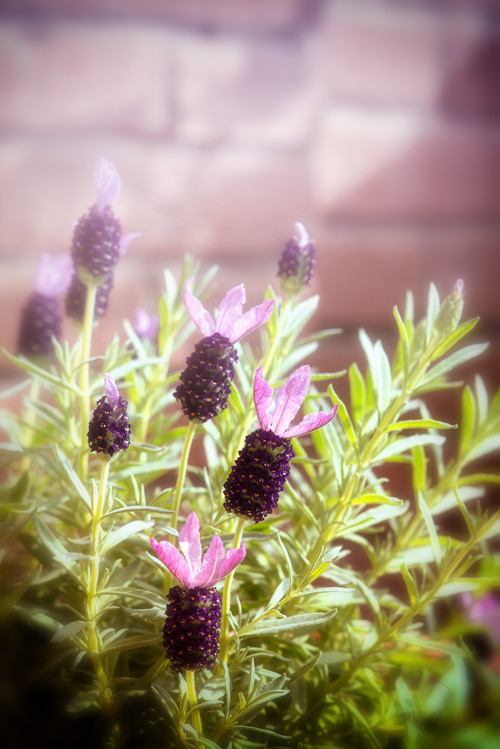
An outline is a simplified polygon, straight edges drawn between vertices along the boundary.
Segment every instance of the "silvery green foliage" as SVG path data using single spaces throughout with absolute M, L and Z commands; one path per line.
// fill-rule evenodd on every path
M 188 425 L 173 397 L 192 327 L 183 302 L 183 291 L 194 265 L 188 259 L 178 283 L 167 270 L 159 310 L 158 343 L 141 339 L 126 321 L 124 342 L 116 335 L 103 357 L 91 362 L 89 393 L 92 405 L 102 394 L 103 373 L 111 372 L 128 402 L 133 442 L 110 466 L 106 492 L 100 484 L 100 466 L 93 456 L 82 470 L 80 347 L 54 341 L 56 362 L 45 369 L 25 359 L 12 357 L 24 374 L 22 415 L 2 414 L 10 441 L 1 447 L 5 476 L 1 508 L 4 581 L 2 608 L 13 619 L 43 630 L 49 641 L 45 654 L 47 674 L 67 685 L 68 712 L 102 712 L 107 744 L 146 747 L 343 747 L 424 746 L 438 735 L 457 738 L 477 724 L 470 699 L 473 690 L 483 690 L 483 710 L 494 714 L 493 679 L 462 638 L 473 628 L 460 604 L 460 593 L 471 592 L 477 598 L 494 585 L 500 566 L 489 545 L 500 528 L 500 515 L 483 507 L 486 486 L 500 483 L 500 476 L 485 470 L 481 461 L 500 447 L 500 393 L 490 400 L 480 377 L 472 388 L 450 378 L 458 366 L 485 351 L 484 343 L 462 344 L 478 320 L 459 323 L 451 294 L 442 304 L 432 286 L 425 318 L 415 323 L 410 296 L 404 316 L 394 307 L 396 351 L 392 361 L 382 344 L 359 332 L 367 364 L 365 371 L 354 363 L 347 373 L 351 397 L 342 402 L 333 383 L 345 373 L 316 374 L 303 409 L 307 413 L 339 407 L 336 419 L 306 437 L 292 440 L 296 456 L 277 511 L 244 531 L 247 554 L 232 581 L 228 634 L 215 669 L 196 671 L 197 705 L 190 703 L 187 679 L 170 669 L 161 645 L 168 582 L 147 538 L 174 537 L 172 505 Z M 227 409 L 196 429 L 197 460 L 188 464 L 181 497 L 182 515 L 197 510 L 205 546 L 215 532 L 231 547 L 236 520 L 223 510 L 221 490 L 247 433 L 257 426 L 251 388 L 256 367 L 263 364 L 268 381 L 278 385 L 333 331 L 305 337 L 302 332 L 318 308 L 318 297 L 281 299 L 269 288 L 266 298 L 276 297 L 276 308 L 266 327 L 238 345 L 239 359 Z M 427 395 L 453 388 L 463 394 L 459 428 L 435 417 L 436 401 Z M 214 272 L 206 273 L 196 292 L 206 297 Z M 403 476 L 404 493 L 397 490 L 394 468 Z M 479 744 L 485 725 L 472 734 Z

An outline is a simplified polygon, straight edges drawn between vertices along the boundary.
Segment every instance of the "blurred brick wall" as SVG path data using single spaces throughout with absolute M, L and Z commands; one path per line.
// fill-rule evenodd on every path
M 324 295 L 314 327 L 343 327 L 344 333 L 323 346 L 316 362 L 325 369 L 338 370 L 356 360 L 364 366 L 356 333 L 360 326 L 389 342 L 395 339 L 392 306 L 403 306 L 408 287 L 416 293 L 421 314 L 430 281 L 446 296 L 459 276 L 465 279 L 467 316 L 482 315 L 478 339 L 491 339 L 491 350 L 476 364 L 492 388 L 500 381 L 499 283 L 500 265 L 500 5 L 496 0 L 387 2 L 372 0 L 0 0 L 0 340 L 11 350 L 15 349 L 20 308 L 31 290 L 39 253 L 67 251 L 73 223 L 93 201 L 93 166 L 100 154 L 117 164 L 124 185 L 115 209 L 126 231 L 143 232 L 118 267 L 110 312 L 96 332 L 96 354 L 139 304 L 152 312 L 162 288 L 162 268 L 178 269 L 184 252 L 221 268 L 215 300 L 228 285 L 245 281 L 250 302 L 258 302 L 268 282 L 274 283 L 277 258 L 296 221 L 301 219 L 317 242 L 319 272 L 313 288 Z M 0 358 L 0 377 L 13 379 L 14 371 L 4 357 Z

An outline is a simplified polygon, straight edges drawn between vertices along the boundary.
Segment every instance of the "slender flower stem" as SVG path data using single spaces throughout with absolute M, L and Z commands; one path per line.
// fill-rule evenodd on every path
M 192 670 L 187 670 L 185 675 L 186 679 L 188 701 L 189 705 L 192 710 L 191 717 L 192 715 L 192 725 L 199 737 L 203 737 L 201 718 L 198 707 L 195 682 L 195 672 Z
M 220 659 L 227 662 L 229 639 L 229 616 L 231 589 L 234 569 L 226 576 L 223 593 L 221 618 Z M 244 529 L 245 518 L 239 516 L 234 535 L 233 549 L 240 548 Z
M 86 481 L 88 470 L 88 461 L 87 434 L 89 418 L 89 365 L 88 360 L 90 356 L 95 303 L 97 291 L 97 286 L 87 286 L 86 302 L 81 341 L 80 376 L 81 404 L 80 413 L 81 427 L 80 452 L 79 475 L 82 481 Z
M 188 463 L 189 455 L 196 427 L 196 422 L 190 421 L 186 432 L 184 444 L 182 452 L 174 495 L 172 507 L 173 514 L 171 526 L 175 531 L 177 528 L 178 518 L 182 492 Z
M 90 537 L 90 560 L 87 594 L 87 615 L 89 623 L 88 636 L 88 652 L 93 661 L 95 670 L 101 689 L 102 700 L 105 707 L 109 709 L 111 702 L 111 694 L 108 684 L 108 679 L 104 668 L 101 647 L 101 641 L 97 629 L 96 619 L 99 613 L 99 607 L 97 599 L 97 594 L 99 579 L 99 558 L 102 535 L 101 522 L 103 514 L 107 491 L 107 485 L 109 473 L 109 462 L 102 462 L 101 473 L 98 495 L 95 506 L 93 507 Z

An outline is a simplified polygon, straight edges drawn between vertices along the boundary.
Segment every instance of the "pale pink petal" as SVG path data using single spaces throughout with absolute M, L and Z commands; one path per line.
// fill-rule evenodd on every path
M 206 336 L 212 335 L 216 330 L 215 322 L 209 312 L 205 309 L 200 301 L 192 294 L 191 289 L 192 283 L 194 279 L 190 279 L 186 285 L 184 296 L 185 305 L 189 314 L 203 335 Z
M 143 339 L 153 339 L 156 335 L 159 325 L 159 318 L 157 314 L 151 316 L 142 308 L 136 308 L 135 312 L 134 331 Z
M 45 253 L 41 255 L 37 271 L 35 283 L 35 291 L 49 297 L 54 297 L 65 292 L 68 288 L 71 282 L 73 266 L 70 254 L 62 254 L 54 256 Z
M 298 243 L 300 248 L 305 248 L 309 242 L 309 236 L 307 231 L 304 226 L 301 222 L 295 222 L 295 234 L 294 236 Z
M 255 373 L 254 386 L 254 402 L 258 418 L 261 428 L 265 430 L 269 429 L 270 422 L 271 420 L 268 412 L 273 402 L 272 391 L 271 387 L 264 378 L 262 371 L 262 367 L 259 367 Z
M 240 548 L 228 550 L 225 556 L 219 560 L 216 567 L 215 574 L 212 584 L 214 584 L 223 578 L 228 574 L 242 561 L 246 554 L 246 547 L 244 542 Z
M 271 422 L 271 429 L 277 435 L 283 435 L 296 415 L 305 398 L 308 391 L 310 380 L 310 366 L 304 365 L 293 372 L 289 379 L 278 389 L 274 397 L 275 407 Z
M 219 536 L 214 536 L 211 541 L 202 561 L 201 569 L 194 581 L 194 585 L 197 586 L 209 587 L 215 583 L 212 582 L 218 561 L 224 554 L 224 549 L 223 544 Z
M 312 414 L 307 414 L 298 425 L 292 427 L 281 433 L 282 437 L 290 438 L 304 435 L 313 431 L 323 426 L 334 418 L 338 408 L 336 404 L 329 413 L 323 411 Z
M 266 322 L 271 316 L 274 307 L 275 299 L 270 299 L 246 312 L 246 313 L 234 321 L 229 331 L 225 334 L 233 344 L 234 343 L 250 332 Z
M 95 185 L 97 193 L 97 206 L 101 212 L 107 206 L 111 206 L 119 194 L 121 187 L 121 181 L 117 169 L 111 162 L 107 161 L 104 157 L 100 157 L 96 163 L 95 172 Z
M 170 572 L 183 587 L 192 587 L 192 576 L 190 568 L 179 551 L 168 541 L 157 542 L 153 539 L 149 539 L 155 552 Z
M 229 337 L 233 324 L 242 316 L 243 306 L 246 300 L 246 294 L 244 286 L 242 284 L 229 290 L 226 294 L 221 302 L 215 319 L 216 331 L 224 336 Z
M 199 520 L 194 510 L 187 518 L 184 526 L 179 535 L 179 546 L 192 572 L 193 579 L 199 573 L 201 566 L 201 547 L 199 527 Z
M 106 397 L 109 404 L 112 408 L 115 408 L 118 402 L 119 397 L 119 393 L 116 386 L 114 379 L 111 375 L 105 374 L 104 378 L 105 386 Z
M 141 236 L 141 232 L 132 232 L 134 233 L 129 233 L 122 236 L 120 240 L 119 247 L 119 255 L 122 256 L 126 253 L 129 247 L 133 240 Z

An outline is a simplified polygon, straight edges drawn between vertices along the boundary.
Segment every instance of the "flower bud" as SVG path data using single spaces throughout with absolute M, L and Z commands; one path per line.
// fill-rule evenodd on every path
M 131 429 L 127 414 L 127 402 L 119 395 L 112 377 L 105 375 L 106 389 L 106 395 L 98 401 L 89 424 L 88 439 L 90 450 L 97 453 L 98 457 L 103 461 L 108 461 L 121 450 L 125 450 L 129 447 Z
M 458 279 L 455 284 L 453 290 L 444 300 L 434 322 L 434 329 L 445 337 L 455 330 L 459 323 L 462 315 L 464 300 L 463 292 L 464 284 L 463 279 Z
M 180 383 L 174 392 L 174 397 L 179 401 L 185 416 L 192 421 L 204 422 L 213 417 L 226 408 L 228 399 L 231 389 L 231 383 L 234 376 L 234 364 L 237 360 L 236 350 L 228 338 L 217 332 L 204 338 L 196 344 L 193 353 L 188 357 L 184 371 L 180 374 Z
M 53 354 L 52 336 L 60 338 L 62 329 L 61 314 L 59 301 L 55 298 L 35 291 L 28 300 L 22 311 L 18 342 L 18 352 L 29 358 L 37 356 L 49 356 Z
M 301 223 L 296 223 L 296 235 L 288 241 L 279 261 L 277 274 L 281 280 L 281 285 L 284 292 L 294 295 L 298 294 L 305 288 L 310 286 L 310 282 L 314 273 L 316 263 L 315 256 L 315 245 L 310 239 L 304 227 Z

